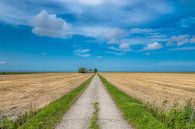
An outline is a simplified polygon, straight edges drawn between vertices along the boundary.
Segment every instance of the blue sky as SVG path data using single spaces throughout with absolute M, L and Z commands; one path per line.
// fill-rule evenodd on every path
M 15 1 L 11 0 L 0 0 L 0 71 L 76 71 L 79 67 L 84 66 L 90 68 L 96 67 L 102 71 L 195 71 L 195 0 L 149 0 L 145 1 L 141 0 L 111 0 L 19 0 Z

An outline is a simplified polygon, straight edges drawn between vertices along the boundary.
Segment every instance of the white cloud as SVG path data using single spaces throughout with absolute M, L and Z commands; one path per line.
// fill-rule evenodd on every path
M 125 53 L 123 52 L 110 51 L 106 51 L 106 53 L 107 53 L 120 56 L 125 55 Z
M 25 0 L 14 1 L 12 0 L 0 0 L 0 19 L 7 22 L 12 22 L 11 24 L 15 22 L 20 22 L 21 25 L 26 23 L 33 15 L 42 9 L 47 10 L 56 14 L 73 14 L 79 17 L 77 22 L 82 23 L 88 24 L 91 20 L 95 23 L 98 21 L 105 25 L 108 23 L 111 25 L 119 25 L 128 24 L 126 25 L 143 24 L 152 21 L 160 17 L 160 16 L 168 14 L 174 11 L 173 6 L 169 2 L 160 0 L 160 1 L 149 0 L 143 4 L 143 1 L 139 0 L 120 0 L 120 2 L 117 0 L 28 0 L 28 2 Z
M 178 47 L 179 46 L 180 46 L 189 42 L 189 37 L 191 36 L 187 35 L 181 35 L 177 36 L 172 36 L 170 42 L 169 40 L 169 44 L 174 43 L 176 43 Z
M 78 50 L 74 50 L 73 54 L 74 52 L 74 56 L 75 55 L 82 57 L 90 57 L 90 53 L 89 55 L 90 49 L 76 49 Z
M 171 38 L 168 42 L 168 45 L 176 44 L 177 46 L 181 46 L 188 43 L 195 43 L 195 35 L 191 36 L 188 34 L 182 34 L 184 35 L 172 36 Z
M 135 34 L 146 33 L 150 33 L 155 31 L 151 29 L 135 28 L 131 28 L 133 29 L 130 29 L 129 33 L 131 34 Z
M 117 52 L 129 52 L 130 51 L 129 44 L 127 43 L 121 43 L 121 45 L 120 43 L 118 48 L 113 46 L 107 47 L 110 49 Z
M 17 25 L 28 25 L 28 18 L 29 20 L 31 16 L 29 16 L 26 12 L 21 10 L 14 6 L 16 4 L 11 3 L 13 4 L 9 3 L 9 1 L 3 2 L 5 1 L 0 1 L 0 20 L 10 24 Z
M 3 60 L 0 60 L 0 66 L 2 64 L 6 64 L 7 62 Z
M 157 42 L 167 42 L 169 40 L 167 35 L 166 34 L 162 34 L 160 33 L 166 31 L 163 29 L 160 30 L 156 29 L 152 29 L 136 28 L 132 28 L 132 29 L 124 31 L 123 35 L 119 37 L 114 38 L 107 41 L 109 45 L 110 44 L 117 44 L 119 45 L 125 43 L 129 45 L 129 46 L 140 45 L 147 45 L 149 41 L 150 42 L 152 43 Z
M 82 35 L 84 36 L 96 38 L 105 40 L 109 40 L 113 38 L 117 38 L 123 36 L 125 33 L 125 31 L 119 28 L 106 27 L 102 26 L 90 26 L 76 27 L 75 25 L 74 29 L 73 33 L 72 31 L 73 34 Z
M 101 5 L 101 4 L 105 3 L 105 0 L 55 0 L 53 1 L 60 2 L 63 4 L 65 5 L 63 6 L 69 6 L 69 8 L 75 11 L 77 10 L 78 12 L 78 8 L 80 11 L 82 8 L 82 6 L 92 6 L 92 7 Z
M 150 0 L 146 2 L 143 5 L 143 1 L 139 0 L 120 0 L 120 2 L 117 1 L 119 0 L 53 0 L 58 3 L 61 2 L 60 4 L 64 6 L 69 11 L 74 13 L 79 16 L 80 20 L 81 23 L 83 19 L 88 24 L 90 20 L 101 22 L 100 24 L 119 25 L 129 25 L 131 26 L 144 24 L 148 23 L 157 19 L 161 16 L 173 12 L 173 8 L 168 2 L 164 1 L 158 1 Z
M 149 44 L 145 47 L 143 49 L 144 51 L 149 50 L 157 50 L 162 48 L 163 47 L 160 43 L 156 42 Z
M 76 1 L 83 5 L 92 6 L 97 6 L 103 3 L 105 1 L 103 0 L 75 0 Z M 74 1 L 74 0 L 73 0 L 73 1 Z
M 32 32 L 36 34 L 37 35 L 41 36 L 56 37 L 60 37 L 62 38 L 68 35 L 69 34 L 70 26 L 66 21 L 61 18 L 59 18 L 54 14 L 48 14 L 48 12 L 46 11 L 41 11 L 40 13 L 35 16 L 32 20 L 32 25 L 33 27 Z
M 120 49 L 124 50 L 129 49 L 129 44 L 127 43 L 122 43 L 121 45 L 120 43 L 119 49 Z

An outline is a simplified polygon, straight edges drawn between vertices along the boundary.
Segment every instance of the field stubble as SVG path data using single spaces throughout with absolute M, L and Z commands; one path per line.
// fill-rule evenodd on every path
M 179 106 L 185 106 L 186 101 L 187 101 L 192 98 L 192 102 L 195 102 L 195 74 L 193 73 L 101 73 L 101 75 L 102 75 L 114 85 L 118 88 L 126 93 L 132 97 L 141 100 L 146 103 L 162 108 L 164 108 L 164 110 L 168 110 L 170 109 L 177 104 Z
M 18 115 L 27 111 L 32 108 L 36 109 L 40 108 L 56 99 L 60 97 L 66 93 L 80 85 L 83 81 L 89 78 L 92 74 L 67 73 L 36 73 L 38 74 L 33 74 L 1 75 L 0 78 L 0 116 L 7 116 L 12 119 L 15 119 L 17 115 Z

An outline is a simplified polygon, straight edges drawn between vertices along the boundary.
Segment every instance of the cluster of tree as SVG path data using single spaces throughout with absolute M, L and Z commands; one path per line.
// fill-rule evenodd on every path
M 97 73 L 98 69 L 97 71 L 97 68 L 92 69 L 88 69 L 84 67 L 80 67 L 82 68 L 79 68 L 79 73 L 93 73 L 91 72 Z

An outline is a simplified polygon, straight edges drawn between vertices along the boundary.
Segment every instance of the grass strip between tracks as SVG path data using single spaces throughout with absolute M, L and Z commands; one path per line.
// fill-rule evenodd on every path
M 94 108 L 94 112 L 90 121 L 89 128 L 90 129 L 99 129 L 98 118 L 99 106 L 98 108 L 99 103 L 97 102 L 96 102 L 93 104 Z
M 137 129 L 167 129 L 167 126 L 163 123 L 157 119 L 152 115 L 152 113 L 147 110 L 145 105 L 137 100 L 128 96 L 128 95 L 121 91 L 117 88 L 114 86 L 103 77 L 100 75 L 99 75 L 101 80 L 111 96 L 122 113 L 124 117 L 131 125 Z
M 24 121 L 21 126 L 19 126 L 17 124 L 17 123 L 12 122 L 12 124 L 11 126 L 11 122 L 5 120 L 5 124 L 8 122 L 9 125 L 7 127 L 6 125 L 3 127 L 2 122 L 1 124 L 2 128 L 5 129 L 53 129 L 56 125 L 57 123 L 61 121 L 64 115 L 75 101 L 78 99 L 81 94 L 86 88 L 89 84 L 93 78 L 95 76 L 92 76 L 81 84 L 80 86 L 69 92 L 63 96 L 56 100 L 52 102 L 48 105 L 40 109 L 33 115 L 29 117 L 26 117 L 29 119 L 25 119 L 25 123 Z

